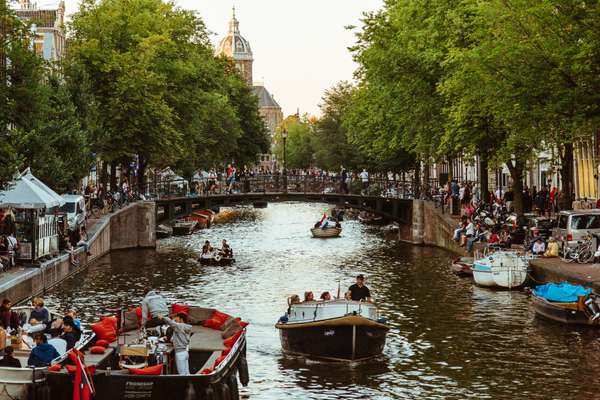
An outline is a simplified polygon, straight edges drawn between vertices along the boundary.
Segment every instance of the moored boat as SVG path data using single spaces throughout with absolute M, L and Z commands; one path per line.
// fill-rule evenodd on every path
M 322 359 L 349 361 L 364 360 L 381 354 L 385 345 L 386 337 L 389 327 L 381 317 L 375 305 L 370 303 L 344 300 L 335 300 L 322 302 L 307 302 L 290 305 L 287 313 L 279 320 L 275 326 L 279 331 L 282 348 L 287 353 Z
M 526 258 L 513 251 L 500 250 L 478 259 L 473 262 L 473 276 L 475 283 L 481 286 L 491 287 L 512 288 L 516 288 L 524 285 L 527 280 L 528 274 L 528 262 Z
M 474 257 L 459 257 L 454 259 L 450 267 L 451 271 L 455 274 L 459 276 L 473 276 L 473 269 Z
M 162 239 L 171 237 L 173 233 L 173 229 L 172 228 L 165 225 L 158 225 L 156 228 L 156 236 L 158 239 Z
M 371 225 L 378 225 L 383 224 L 384 221 L 383 218 L 372 213 L 368 213 L 363 211 L 364 212 L 359 213 L 358 217 L 357 218 L 361 223 Z
M 20 337 L 16 335 L 12 337 L 10 336 L 2 335 L 6 341 L 6 345 L 10 345 L 14 348 L 14 352 L 13 356 L 20 361 L 22 368 L 4 367 L 0 367 L 0 400 L 11 400 L 50 399 L 47 395 L 46 378 L 48 371 L 48 367 L 27 367 L 28 361 L 31 351 L 31 337 L 25 334 Z M 90 342 L 94 339 L 94 333 L 88 330 L 84 330 L 79 341 L 75 344 L 75 348 L 80 350 L 88 346 Z M 19 315 L 19 320 L 28 321 L 32 307 L 28 306 L 18 306 L 11 309 Z M 50 366 L 64 362 L 69 355 L 63 354 L 51 361 Z M 61 316 L 50 312 L 51 320 L 56 321 L 60 320 Z
M 538 286 L 532 292 L 532 301 L 536 314 L 545 318 L 558 322 L 567 324 L 584 325 L 600 325 L 599 313 L 600 308 L 597 297 L 593 294 L 591 289 L 563 282 L 559 284 L 553 283 Z
M 314 238 L 328 238 L 339 237 L 342 231 L 342 228 L 334 227 L 328 227 L 326 228 L 311 228 L 311 232 Z
M 197 222 L 197 227 L 202 229 L 206 228 L 210 228 L 214 220 L 215 216 L 215 212 L 209 209 L 203 210 L 195 211 L 189 216 L 189 220 Z
M 246 357 L 246 323 L 213 309 L 187 305 L 173 305 L 171 309 L 173 313 L 185 312 L 192 327 L 192 333 L 189 345 L 189 363 L 190 375 L 177 375 L 173 345 L 164 339 L 166 329 L 165 325 L 154 328 L 139 329 L 139 310 L 135 309 L 124 313 L 120 318 L 112 317 L 103 319 L 104 324 L 114 327 L 123 326 L 118 335 L 113 330 L 103 339 L 110 343 L 98 344 L 84 352 L 85 366 L 95 389 L 94 400 L 141 399 L 177 399 L 192 400 L 239 399 L 238 380 L 245 387 L 249 382 Z M 73 376 L 65 362 L 67 370 L 49 371 L 47 379 L 52 400 L 73 399 Z
M 179 220 L 175 222 L 172 228 L 172 234 L 175 236 L 184 236 L 191 235 L 197 228 L 197 224 L 195 221 L 183 220 Z

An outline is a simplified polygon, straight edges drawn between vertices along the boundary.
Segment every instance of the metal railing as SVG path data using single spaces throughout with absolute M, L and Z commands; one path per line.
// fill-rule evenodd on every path
M 371 178 L 366 183 L 358 177 L 350 177 L 343 181 L 340 177 L 328 176 L 294 175 L 259 175 L 250 177 L 242 177 L 234 180 L 220 179 L 206 179 L 191 181 L 184 179 L 165 180 L 149 182 L 141 186 L 136 186 L 132 188 L 135 192 L 142 194 L 147 200 L 154 200 L 187 197 L 205 197 L 219 195 L 276 193 L 286 194 L 290 193 L 299 194 L 328 194 L 357 195 L 377 197 L 415 199 L 415 183 L 411 181 L 404 181 L 377 177 Z

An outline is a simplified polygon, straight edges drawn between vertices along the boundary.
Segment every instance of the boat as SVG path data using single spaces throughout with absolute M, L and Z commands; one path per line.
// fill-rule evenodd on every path
M 528 260 L 514 251 L 500 250 L 483 257 L 475 260 L 473 264 L 473 275 L 475 283 L 481 286 L 491 287 L 516 288 L 524 285 L 528 277 Z
M 345 300 L 334 300 L 323 302 L 306 302 L 290 305 L 287 313 L 281 317 L 275 326 L 279 331 L 282 348 L 286 353 L 320 359 L 343 361 L 358 361 L 367 359 L 380 355 L 383 350 L 389 328 L 384 318 L 380 318 L 379 311 L 373 303 Z
M 173 233 L 173 229 L 170 227 L 161 224 L 156 227 L 156 236 L 158 239 L 162 239 L 171 237 Z
M 20 360 L 22 368 L 0 367 L 0 400 L 14 400 L 47 399 L 46 376 L 48 372 L 48 367 L 26 367 L 31 350 L 27 342 L 32 340 L 26 333 L 21 336 L 23 337 L 3 335 L 6 339 L 6 345 L 11 345 L 14 349 L 14 357 Z M 88 346 L 90 342 L 95 338 L 94 333 L 88 330 L 84 330 L 80 339 L 75 346 L 76 349 L 80 350 Z M 19 315 L 19 320 L 23 320 L 27 321 L 33 308 L 30 306 L 16 306 L 11 309 Z M 68 354 L 63 354 L 52 361 L 51 365 L 59 364 L 68 358 Z M 50 314 L 51 320 L 56 320 L 62 317 L 52 312 Z
M 550 283 L 538 286 L 532 292 L 532 301 L 536 315 L 561 323 L 579 325 L 592 325 L 596 326 L 600 324 L 600 318 L 598 318 L 599 302 L 597 297 L 590 288 L 564 282 L 562 283 Z
M 342 231 L 342 228 L 333 227 L 329 227 L 324 229 L 322 228 L 313 228 L 312 227 L 311 232 L 314 238 L 328 238 L 339 237 Z
M 454 259 L 450 267 L 451 271 L 458 276 L 473 276 L 473 269 L 474 257 L 459 257 Z
M 210 228 L 214 220 L 215 216 L 215 212 L 209 209 L 203 210 L 195 211 L 187 218 L 191 221 L 195 221 L 197 224 L 197 228 L 203 229 Z
M 185 220 L 179 220 L 175 222 L 172 228 L 172 234 L 175 236 L 184 236 L 192 234 L 197 228 L 197 222 L 193 221 Z
M 141 399 L 177 399 L 188 400 L 239 399 L 239 382 L 245 387 L 249 381 L 246 353 L 246 323 L 217 310 L 190 305 L 172 305 L 170 313 L 186 312 L 193 329 L 189 349 L 189 359 L 190 375 L 177 375 L 172 344 L 163 340 L 167 326 L 139 329 L 141 311 L 134 309 L 106 319 L 115 327 L 122 326 L 118 334 L 113 333 L 112 342 L 103 346 L 95 346 L 85 351 L 83 360 L 88 370 L 95 390 L 94 400 Z M 68 369 L 48 372 L 47 380 L 52 400 L 71 400 L 73 396 L 73 376 Z M 98 351 L 96 347 L 104 347 L 104 352 Z
M 224 257 L 218 254 L 215 255 L 212 254 L 208 255 L 201 255 L 199 258 L 199 262 L 203 265 L 230 265 L 236 262 L 235 258 L 231 257 Z
M 359 213 L 358 218 L 359 221 L 364 224 L 375 225 L 379 225 L 383 223 L 384 222 L 383 217 L 379 216 L 378 216 L 372 213 L 368 213 L 363 211 L 364 212 Z

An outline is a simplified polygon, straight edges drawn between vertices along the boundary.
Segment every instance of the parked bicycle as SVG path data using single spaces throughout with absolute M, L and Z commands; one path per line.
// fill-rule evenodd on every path
M 594 260 L 595 250 L 593 247 L 593 243 L 591 235 L 587 235 L 582 241 L 578 241 L 576 246 L 572 247 L 566 246 L 563 251 L 562 260 L 568 262 L 588 263 Z

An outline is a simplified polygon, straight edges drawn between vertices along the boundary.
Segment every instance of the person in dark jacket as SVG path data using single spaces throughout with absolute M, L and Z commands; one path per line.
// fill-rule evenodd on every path
M 19 359 L 14 358 L 13 354 L 14 350 L 12 346 L 7 346 L 4 350 L 4 356 L 0 361 L 0 367 L 5 367 L 22 368 L 21 363 Z
M 4 299 L 0 308 L 0 326 L 5 329 L 11 328 L 12 329 L 18 329 L 19 325 L 18 317 L 17 313 L 11 310 L 12 304 L 9 299 Z
M 41 367 L 50 365 L 50 364 L 55 358 L 59 357 L 59 353 L 57 351 L 52 345 L 47 343 L 47 337 L 43 334 L 36 334 L 35 339 L 36 346 L 32 350 L 29 357 L 28 362 L 28 366 Z
M 82 333 L 77 329 L 72 320 L 63 321 L 63 334 L 59 337 L 66 341 L 67 346 L 66 347 L 67 352 L 72 349 L 80 338 Z

